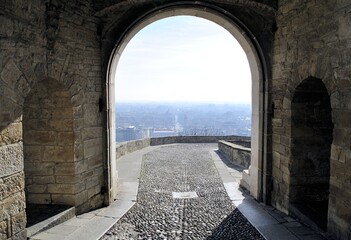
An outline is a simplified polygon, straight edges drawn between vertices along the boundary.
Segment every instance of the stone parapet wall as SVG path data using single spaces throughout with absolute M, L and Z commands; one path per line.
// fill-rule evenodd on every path
M 177 136 L 173 137 L 153 138 L 150 139 L 151 142 L 150 142 L 152 146 L 176 143 L 216 143 L 220 140 L 228 140 L 226 141 L 234 140 L 238 140 L 236 141 L 248 139 L 246 138 L 248 137 L 238 136 Z
M 150 146 L 150 139 L 145 139 L 141 140 L 138 140 L 125 142 L 117 144 L 116 149 L 116 159 L 118 159 L 123 156 L 127 154 L 135 151 L 140 150 L 146 147 Z
M 248 148 L 245 146 L 240 145 L 240 141 L 239 141 L 235 144 L 231 142 L 223 141 L 219 141 L 218 144 L 218 150 L 229 160 L 233 163 L 240 166 L 245 169 L 248 169 L 250 165 L 251 159 L 251 148 Z M 242 145 L 250 145 L 246 143 L 248 142 L 241 142 L 245 144 Z
M 124 142 L 117 144 L 116 149 L 116 159 L 117 159 L 127 154 L 141 149 L 150 146 L 164 145 L 168 144 L 181 143 L 216 143 L 221 140 L 234 141 L 242 142 L 246 142 L 251 138 L 243 136 L 172 136 L 170 137 L 166 137 L 154 138 Z

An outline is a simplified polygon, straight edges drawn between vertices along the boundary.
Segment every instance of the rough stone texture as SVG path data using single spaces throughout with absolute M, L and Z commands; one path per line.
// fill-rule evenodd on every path
M 216 143 L 220 140 L 231 141 L 245 141 L 249 138 L 245 137 L 239 136 L 175 136 L 177 137 L 172 137 L 152 138 L 150 140 L 150 145 L 152 146 L 169 144 L 176 143 Z
M 238 144 L 234 144 L 230 142 L 223 141 L 219 141 L 218 144 L 218 150 L 228 159 L 233 163 L 242 167 L 245 169 L 248 169 L 250 165 L 251 159 L 251 149 L 240 145 Z
M 6 177 L 10 175 L 15 174 L 23 170 L 23 148 L 22 143 L 17 143 L 15 144 L 8 145 L 1 147 L 0 148 L 0 177 Z
M 20 172 L 20 173 L 12 175 L 8 177 L 0 179 L 0 201 L 16 193 L 21 191 L 24 187 L 24 181 L 23 172 Z
M 53 197 L 48 198 L 45 187 L 39 187 L 38 185 L 61 183 L 62 177 L 68 175 L 77 177 L 73 182 L 65 183 L 71 185 L 76 195 L 69 203 L 77 206 L 77 213 L 101 206 L 103 202 L 103 196 L 100 192 L 92 191 L 96 194 L 81 199 L 79 194 L 90 189 L 101 188 L 105 185 L 103 171 L 104 162 L 103 147 L 103 114 L 99 112 L 98 103 L 102 95 L 102 76 L 99 38 L 96 33 L 99 21 L 94 15 L 91 0 L 73 1 L 13 1 L 1 0 L 0 19 L 0 148 L 0 175 L 1 193 L 0 206 L 23 206 L 17 201 L 9 201 L 17 196 L 12 190 L 24 190 L 23 164 L 24 160 L 22 141 L 40 145 L 27 150 L 27 155 L 35 165 L 28 167 L 30 173 L 36 169 L 47 171 L 51 175 L 36 176 L 27 181 L 32 191 L 39 192 L 38 201 L 45 203 L 50 199 L 58 199 Z M 47 110 L 50 103 L 43 99 L 40 105 L 36 105 L 38 111 L 33 111 L 30 117 L 23 115 L 23 110 L 27 110 L 25 100 L 41 82 L 51 83 L 56 81 L 63 86 L 65 92 L 52 92 L 52 97 L 56 102 L 51 102 L 61 110 L 51 112 L 49 117 Z M 80 169 L 75 165 L 81 166 L 80 162 L 88 160 L 80 150 L 84 148 L 83 131 L 94 128 L 94 136 L 89 135 L 89 139 L 96 139 L 99 145 L 92 157 L 100 156 L 100 164 L 96 164 Z M 16 227 L 10 232 L 6 231 L 0 238 L 25 239 L 25 218 L 20 217 L 16 218 L 10 214 L 5 214 L 6 219 L 1 221 Z M 77 161 L 70 172 L 62 172 L 65 168 L 57 166 L 59 174 L 55 175 L 56 169 L 52 168 L 49 159 L 56 162 L 67 160 L 68 154 L 72 162 Z M 14 185 L 14 189 L 10 189 L 6 182 L 8 177 L 12 177 L 21 182 L 20 186 Z M 77 187 L 75 183 L 84 183 L 93 175 L 96 180 L 94 186 L 90 184 L 87 188 L 81 186 Z M 35 132 L 26 131 L 22 140 L 22 119 Z M 62 118 L 57 122 L 46 122 L 47 117 Z M 38 132 L 46 129 L 47 124 L 53 127 L 53 132 Z M 62 131 L 68 126 L 72 127 L 71 133 Z M 62 109 L 67 103 L 71 103 L 71 109 Z M 1 209 L 1 214 L 11 211 L 5 209 Z M 68 190 L 58 186 L 54 189 Z M 71 118 L 61 120 L 66 117 Z
M 294 146 L 293 137 L 293 127 L 293 99 L 295 91 L 302 81 L 312 77 L 322 80 L 329 95 L 332 110 L 333 134 L 333 142 L 331 146 L 331 153 L 329 158 L 330 168 L 328 231 L 335 239 L 351 239 L 349 224 L 351 217 L 351 209 L 344 207 L 348 204 L 351 194 L 350 170 L 351 166 L 350 157 L 350 123 L 349 118 L 351 110 L 350 101 L 351 97 L 350 86 L 350 63 L 349 58 L 351 50 L 350 14 L 351 8 L 349 1 L 331 1 L 279 1 L 277 20 L 277 30 L 274 41 L 272 69 L 273 77 L 271 90 L 274 109 L 274 118 L 272 122 L 273 181 L 272 204 L 279 209 L 288 212 L 291 195 L 291 186 L 293 179 L 292 172 L 295 167 L 293 160 L 294 152 L 292 152 Z M 295 150 L 306 154 L 308 146 Z M 310 134 L 304 129 L 299 132 L 305 135 Z M 315 94 L 308 88 L 309 94 Z
M 62 176 L 74 176 L 75 173 L 73 164 L 68 165 L 71 169 L 67 168 L 67 163 L 74 163 L 74 145 L 73 122 L 73 111 L 69 92 L 65 90 L 63 85 L 53 80 L 47 80 L 39 83 L 33 88 L 25 100 L 23 118 L 24 152 L 24 168 L 26 175 L 26 196 L 28 204 L 41 204 L 44 202 L 48 204 L 65 204 L 69 205 L 74 203 L 75 188 L 74 183 L 64 185 L 56 182 L 56 178 Z M 54 194 L 65 194 L 65 202 L 61 200 L 59 203 L 51 196 Z M 50 180 L 50 184 L 46 181 L 38 181 L 38 178 Z M 45 196 L 44 199 L 39 196 Z M 66 171 L 62 171 L 63 167 Z

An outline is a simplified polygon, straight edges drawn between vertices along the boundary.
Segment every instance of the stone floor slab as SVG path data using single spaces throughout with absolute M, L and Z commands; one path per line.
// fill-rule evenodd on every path
M 70 226 L 62 224 L 59 225 L 54 227 L 47 230 L 46 231 L 47 233 L 52 234 L 60 234 L 64 236 L 68 236 L 69 235 L 78 229 L 77 228 L 76 226 Z
M 30 239 L 35 240 L 61 240 L 66 238 L 61 234 L 52 234 L 45 232 L 41 232 L 43 233 L 40 233 L 36 235 L 31 237 Z
M 279 224 L 272 224 L 274 225 L 268 224 L 270 225 L 262 225 L 259 227 L 258 228 L 260 232 L 260 233 L 264 235 L 266 239 L 271 240 L 299 240 L 299 238 L 298 238 L 289 231 L 283 226 Z
M 118 219 L 124 215 L 135 203 L 134 201 L 126 200 L 119 200 L 121 201 L 116 201 L 109 206 L 109 208 L 104 209 L 104 210 L 97 214 L 97 216 L 104 217 L 108 217 Z
M 96 216 L 90 221 L 79 229 L 79 231 L 76 231 L 71 234 L 64 239 L 71 240 L 95 240 L 99 239 L 105 232 L 107 228 L 108 229 L 116 223 L 117 219 Z
M 272 225 L 274 225 L 280 223 L 260 207 L 260 205 L 254 200 L 250 198 L 245 198 L 242 202 L 242 203 L 237 206 L 238 208 L 251 223 L 258 228 L 261 226 Z

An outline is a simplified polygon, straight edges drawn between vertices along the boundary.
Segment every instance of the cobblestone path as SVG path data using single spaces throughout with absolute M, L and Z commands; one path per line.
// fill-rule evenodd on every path
M 216 146 L 212 144 L 180 144 L 164 146 L 145 155 L 143 159 L 137 202 L 101 239 L 103 240 L 112 239 L 246 239 L 264 239 L 257 231 L 232 204 L 226 192 L 220 177 L 211 158 L 210 151 Z

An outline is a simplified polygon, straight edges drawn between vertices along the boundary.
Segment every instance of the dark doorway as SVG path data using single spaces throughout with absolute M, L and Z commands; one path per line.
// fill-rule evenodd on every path
M 333 126 L 331 112 L 330 97 L 325 86 L 321 80 L 316 78 L 311 77 L 303 81 L 296 89 L 291 106 L 292 122 L 291 134 L 292 136 L 292 145 L 291 154 L 292 158 L 290 168 L 290 192 L 289 196 L 290 206 L 290 213 L 312 227 L 324 230 L 327 230 L 328 203 L 329 193 L 330 165 L 330 154 L 333 137 Z

